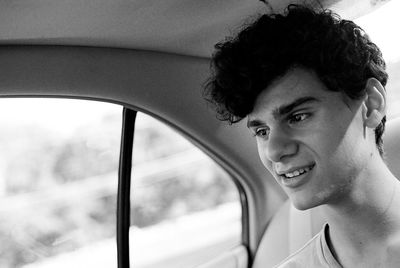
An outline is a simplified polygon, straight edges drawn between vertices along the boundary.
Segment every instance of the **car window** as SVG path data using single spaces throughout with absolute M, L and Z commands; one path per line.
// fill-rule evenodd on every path
M 389 75 L 388 83 L 386 87 L 388 98 L 387 97 L 388 105 L 387 115 L 389 120 L 390 119 L 400 116 L 400 49 L 399 51 L 400 43 L 400 37 L 395 29 L 400 23 L 400 17 L 398 13 L 400 9 L 400 1 L 390 1 L 371 13 L 359 18 L 354 21 L 365 30 L 371 39 L 381 50 L 387 65 L 387 71 Z
M 192 267 L 205 262 L 227 250 L 241 243 L 241 207 L 238 190 L 228 174 L 205 154 L 171 128 L 147 115 L 138 112 L 136 122 L 133 152 L 133 162 L 131 192 L 131 216 L 130 243 L 131 267 L 142 268 Z
M 2 98 L 0 102 L 0 261 L 0 267 L 44 268 L 49 267 L 117 267 L 116 248 L 115 238 L 116 234 L 116 202 L 118 178 L 118 165 L 121 129 L 122 106 L 91 101 L 58 99 L 14 99 Z

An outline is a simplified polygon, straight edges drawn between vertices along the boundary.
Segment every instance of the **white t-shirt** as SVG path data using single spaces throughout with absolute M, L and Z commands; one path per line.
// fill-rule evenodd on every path
M 326 233 L 329 232 L 329 228 L 328 224 L 325 224 L 321 231 L 316 235 L 305 245 L 300 249 L 291 255 L 274 268 L 311 268 L 315 267 L 322 268 L 343 268 L 336 260 L 330 250 L 326 240 Z

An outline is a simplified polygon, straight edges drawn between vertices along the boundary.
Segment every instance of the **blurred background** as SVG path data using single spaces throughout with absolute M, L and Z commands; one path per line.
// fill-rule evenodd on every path
M 122 106 L 91 101 L 60 99 L 0 99 L 0 209 L 0 267 L 116 267 L 116 213 L 117 179 L 122 117 Z M 191 267 L 207 260 L 227 249 L 240 243 L 241 231 L 241 212 L 238 191 L 229 176 L 202 152 L 169 127 L 146 115 L 139 113 L 136 123 L 133 159 L 130 244 L 133 267 Z

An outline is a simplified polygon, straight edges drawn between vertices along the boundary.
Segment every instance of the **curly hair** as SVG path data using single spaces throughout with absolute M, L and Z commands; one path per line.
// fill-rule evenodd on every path
M 310 7 L 298 5 L 289 5 L 283 14 L 264 14 L 251 24 L 247 26 L 237 35 L 215 45 L 215 50 L 211 64 L 212 74 L 205 86 L 204 97 L 215 105 L 219 120 L 227 121 L 232 124 L 239 121 L 252 112 L 257 96 L 276 79 L 282 76 L 291 68 L 295 66 L 300 66 L 314 71 L 329 90 L 344 93 L 352 99 L 362 98 L 366 93 L 365 86 L 368 78 L 374 77 L 385 87 L 388 78 L 386 66 L 379 48 L 372 42 L 364 31 L 352 21 L 342 19 L 336 14 L 328 10 L 317 10 Z M 386 118 L 385 116 L 375 131 L 375 137 L 377 146 L 381 155 L 383 154 L 383 135 Z

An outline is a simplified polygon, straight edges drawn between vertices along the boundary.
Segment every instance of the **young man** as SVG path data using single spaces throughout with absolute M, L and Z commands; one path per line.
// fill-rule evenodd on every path
M 206 97 L 215 104 L 220 118 L 233 124 L 246 117 L 248 127 L 255 138 L 261 160 L 287 194 L 296 208 L 303 210 L 321 205 L 326 215 L 327 222 L 322 231 L 301 249 L 281 263 L 278 267 L 400 267 L 400 191 L 399 182 L 384 163 L 382 135 L 384 131 L 386 106 L 386 93 L 384 87 L 388 79 L 381 53 L 359 26 L 326 10 L 317 11 L 307 7 L 291 5 L 283 15 L 264 15 L 233 38 L 217 45 L 212 64 L 213 74 L 206 87 Z

